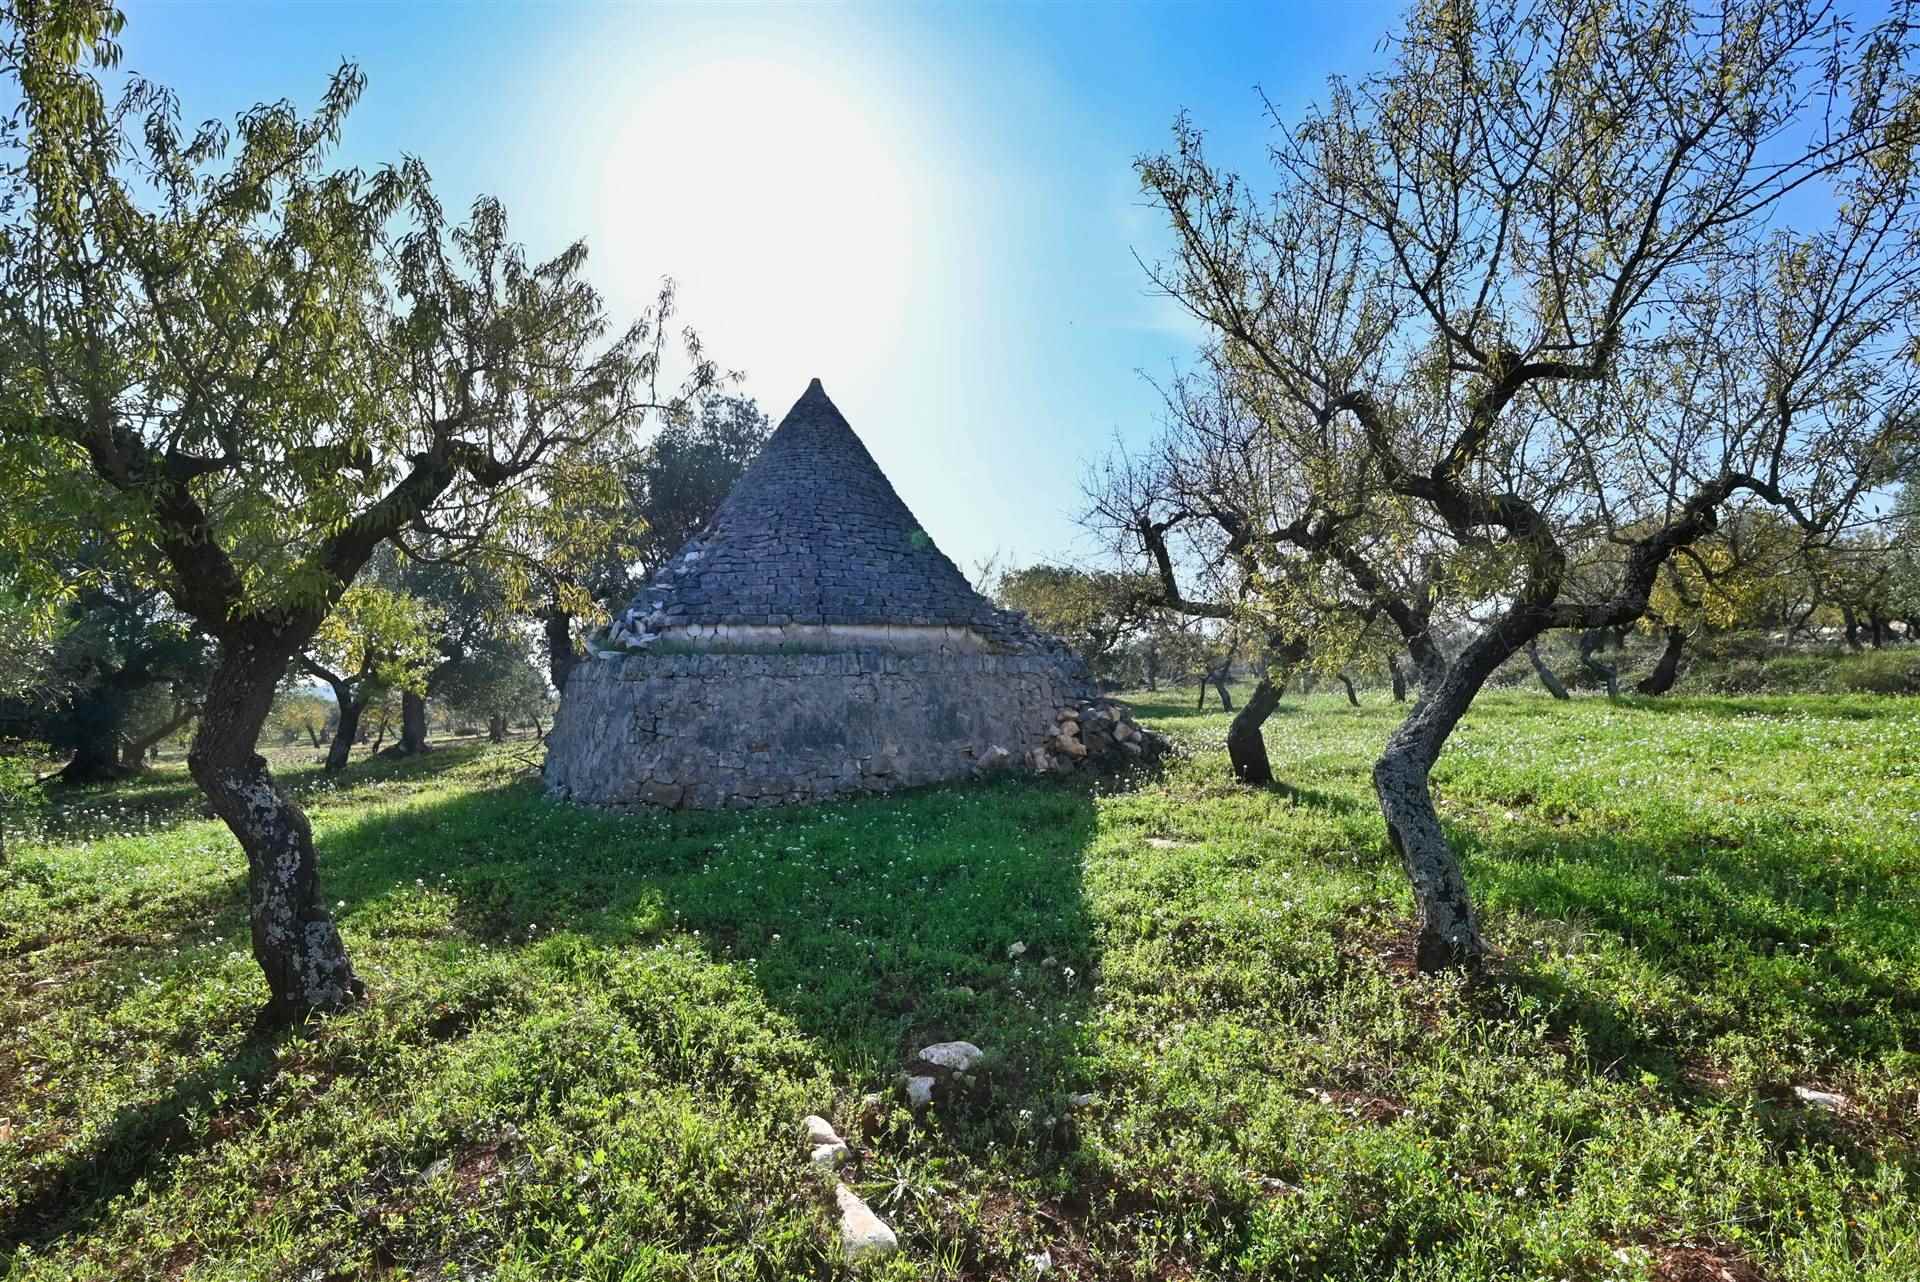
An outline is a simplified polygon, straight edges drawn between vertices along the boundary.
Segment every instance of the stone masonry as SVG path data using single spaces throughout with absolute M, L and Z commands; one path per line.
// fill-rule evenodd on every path
M 1006 769 L 1057 774 L 1156 757 L 1165 741 L 1134 724 L 1123 706 L 1098 699 L 1082 664 L 1062 643 L 981 597 L 928 539 L 815 379 L 722 505 L 711 524 L 670 562 L 572 670 L 549 742 L 545 779 L 553 794 L 609 809 L 754 807 L 920 785 Z

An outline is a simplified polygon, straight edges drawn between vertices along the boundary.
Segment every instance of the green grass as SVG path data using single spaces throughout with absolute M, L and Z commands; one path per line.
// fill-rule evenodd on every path
M 1919 1277 L 1920 704 L 1867 697 L 1483 700 L 1443 758 L 1435 788 L 1501 956 L 1478 983 L 1408 973 L 1408 900 L 1367 791 L 1367 767 L 1397 712 L 1377 697 L 1355 711 L 1336 693 L 1287 703 L 1267 736 L 1284 789 L 1249 791 L 1224 781 L 1224 715 L 1197 715 L 1183 704 L 1140 708 L 1189 749 L 1164 776 L 1124 792 L 1015 781 L 783 812 L 614 819 L 545 801 L 527 772 L 528 746 L 447 749 L 415 763 L 356 766 L 336 784 L 303 774 L 329 894 L 374 1001 L 344 1016 L 273 1039 L 249 1035 L 264 990 L 247 948 L 238 850 L 177 774 L 67 803 L 0 878 L 0 1277 L 788 1278 L 841 1275 L 828 1186 L 806 1167 L 798 1119 L 827 1113 L 855 1147 L 850 1179 L 901 1234 L 887 1277 L 1032 1277 L 1028 1254 L 1049 1250 L 1055 1277 L 1690 1279 L 1703 1258 L 1769 1281 Z M 976 1087 L 916 1119 L 897 1094 L 899 1069 L 918 1045 L 957 1036 L 991 1055 Z M 1799 1102 L 1795 1086 L 1843 1093 L 1837 1115 Z

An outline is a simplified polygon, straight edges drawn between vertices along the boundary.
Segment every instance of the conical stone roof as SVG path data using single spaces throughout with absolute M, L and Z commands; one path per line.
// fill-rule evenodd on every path
M 1057 645 L 981 596 L 928 536 L 815 378 L 719 507 L 711 523 L 659 572 L 609 634 L 615 645 L 644 647 L 662 636 L 713 629 L 866 625 L 969 629 L 995 649 L 1051 649 Z

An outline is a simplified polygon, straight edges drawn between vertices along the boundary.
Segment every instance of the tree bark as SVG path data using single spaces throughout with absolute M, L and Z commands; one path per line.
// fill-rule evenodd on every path
M 1470 643 L 1439 680 L 1428 685 L 1402 724 L 1390 736 L 1372 774 L 1390 842 L 1402 861 L 1412 889 L 1418 923 L 1416 963 L 1423 973 L 1455 966 L 1475 968 L 1486 953 L 1462 870 L 1439 822 L 1429 787 L 1430 772 L 1447 739 L 1489 675 L 1525 641 L 1531 643 L 1524 624 L 1511 619 Z
M 1404 703 L 1407 696 L 1407 681 L 1404 673 L 1400 666 L 1397 654 L 1388 657 L 1388 664 L 1392 685 L 1393 698 L 1396 703 Z
M 1637 692 L 1646 695 L 1663 695 L 1671 690 L 1676 681 L 1686 637 L 1684 628 L 1671 624 L 1665 631 L 1665 646 L 1656 667 L 1649 675 L 1636 685 Z
M 1589 673 L 1603 679 L 1610 699 L 1618 696 L 1618 666 L 1605 663 L 1597 655 L 1604 646 L 1607 636 L 1607 629 L 1587 629 L 1581 636 L 1579 651 L 1583 666 Z
M 403 755 L 415 755 L 429 751 L 426 701 L 424 696 L 410 691 L 403 691 L 401 700 L 402 712 L 402 732 L 398 748 Z
M 266 1017 L 275 1021 L 297 1020 L 312 1012 L 337 1009 L 358 999 L 366 991 L 353 969 L 320 892 L 311 827 L 301 808 L 277 788 L 266 762 L 256 751 L 257 739 L 270 710 L 275 686 L 298 647 L 285 638 L 250 636 L 244 631 L 224 641 L 188 759 L 191 774 L 240 843 L 248 858 L 250 919 L 253 953 L 266 976 L 270 993 Z
M 496 714 L 488 718 L 488 732 L 490 741 L 497 744 L 504 742 L 506 736 L 507 718 L 502 715 Z
M 1845 639 L 1850 651 L 1859 652 L 1863 649 L 1859 637 L 1859 625 L 1858 620 L 1854 612 L 1850 607 L 1842 606 Z
M 117 728 L 109 733 L 93 733 L 82 739 L 73 756 L 58 775 L 62 783 L 76 785 L 114 781 L 123 778 L 126 772 L 121 764 L 119 752 L 119 734 Z
M 1537 653 L 1537 641 L 1530 641 L 1526 647 L 1526 652 L 1537 676 L 1541 683 L 1556 700 L 1567 700 L 1571 697 L 1565 687 Z
M 1352 682 L 1346 673 L 1342 672 L 1335 675 L 1344 688 L 1351 707 L 1357 707 L 1361 706 Z
M 1273 776 L 1262 733 L 1263 725 L 1280 703 L 1285 675 L 1278 683 L 1271 676 L 1263 677 L 1230 725 L 1227 737 L 1227 746 L 1234 776 L 1242 782 L 1257 785 L 1272 784 Z
M 359 734 L 365 699 L 357 694 L 336 692 L 338 708 L 336 731 L 329 747 L 324 769 L 327 774 L 337 773 L 348 764 L 352 748 Z
M 544 630 L 548 651 L 550 678 L 556 690 L 563 693 L 569 676 L 579 659 L 573 645 L 571 630 L 571 615 L 553 606 L 543 614 Z
M 188 725 L 196 714 L 196 710 L 189 705 L 177 705 L 172 714 L 161 726 L 147 735 L 130 738 L 123 749 L 122 764 L 128 771 L 144 769 L 149 754 L 165 739 Z
M 309 735 L 312 748 L 317 749 L 322 746 L 322 739 L 317 729 L 309 721 L 304 727 Z
M 1888 620 L 1876 610 L 1869 611 L 1869 637 L 1872 648 L 1878 650 L 1883 648 L 1888 637 Z

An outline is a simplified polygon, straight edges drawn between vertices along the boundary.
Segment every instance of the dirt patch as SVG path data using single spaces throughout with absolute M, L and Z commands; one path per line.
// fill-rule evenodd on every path
M 1650 1247 L 1653 1265 L 1652 1276 L 1659 1282 L 1767 1282 L 1765 1275 L 1738 1253 L 1728 1248 L 1686 1247 Z

